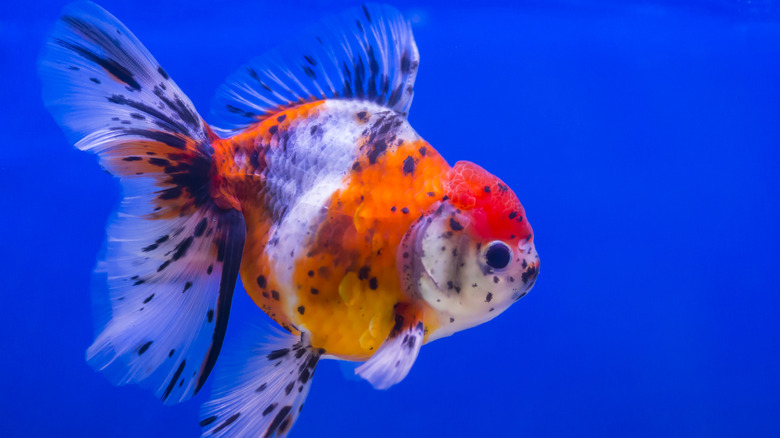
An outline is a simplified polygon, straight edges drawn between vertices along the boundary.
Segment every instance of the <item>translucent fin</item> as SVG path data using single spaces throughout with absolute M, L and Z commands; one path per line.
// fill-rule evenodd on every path
M 410 25 L 396 9 L 382 5 L 365 5 L 323 20 L 303 36 L 256 59 L 231 76 L 218 92 L 212 106 L 212 114 L 218 127 L 229 129 L 240 129 L 277 112 L 282 108 L 320 99 L 337 98 L 371 101 L 407 115 L 413 96 L 413 86 L 419 62 L 418 54 Z
M 209 194 L 211 151 L 209 130 L 181 91 L 128 30 L 107 12 L 90 2 L 68 6 L 49 39 L 39 65 L 46 105 L 78 148 L 98 154 L 103 166 L 120 179 L 125 197 L 109 226 L 105 257 L 98 265 L 98 274 L 107 281 L 108 296 L 95 297 L 96 310 L 108 311 L 110 315 L 96 315 L 100 331 L 86 358 L 95 369 L 104 370 L 112 381 L 118 384 L 142 382 L 154 388 L 158 396 L 170 403 L 187 399 L 199 390 L 213 367 L 222 344 L 243 247 L 246 226 L 238 211 L 217 209 Z
M 285 437 L 301 411 L 309 390 L 313 374 L 323 351 L 312 347 L 298 337 L 278 331 L 265 345 L 247 346 L 227 359 L 233 363 L 219 368 L 213 398 L 202 407 L 200 424 L 203 428 L 202 437 Z
M 39 72 L 42 79 L 44 102 L 71 140 L 80 149 L 100 153 L 120 142 L 134 140 L 166 140 L 175 149 L 185 137 L 198 141 L 207 140 L 206 128 L 191 103 L 131 32 L 114 17 L 94 3 L 79 2 L 68 6 L 50 35 L 39 62 Z
M 354 371 L 368 381 L 377 389 L 386 389 L 404 379 L 409 372 L 417 357 L 424 339 L 424 327 L 421 314 L 410 307 L 398 305 L 396 309 L 396 324 L 384 342 L 371 358 Z

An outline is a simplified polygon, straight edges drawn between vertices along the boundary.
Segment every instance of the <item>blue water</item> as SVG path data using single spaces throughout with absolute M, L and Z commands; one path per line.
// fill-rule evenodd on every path
M 327 360 L 320 365 L 305 408 L 291 436 L 388 437 L 408 436 L 545 437 L 597 436 L 668 437 L 773 436 L 780 434 L 780 207 L 780 8 L 771 2 L 529 2 L 520 7 L 472 6 L 465 3 L 395 3 L 412 21 L 422 59 L 409 121 L 450 161 L 473 160 L 505 180 L 517 192 L 534 227 L 543 268 L 534 291 L 496 320 L 424 347 L 408 378 L 388 391 L 375 391 L 365 382 L 345 379 L 341 367 Z M 0 14 L 0 50 L 3 153 L 0 158 L 2 316 L 0 320 L 0 434 L 5 437 L 84 436 L 149 437 L 198 436 L 198 406 L 208 398 L 209 386 L 193 400 L 173 407 L 164 407 L 150 391 L 135 387 L 115 387 L 85 364 L 84 353 L 93 336 L 89 279 L 109 215 L 119 199 L 118 183 L 99 169 L 95 157 L 72 149 L 41 103 L 35 63 L 45 35 L 64 3 L 41 1 L 6 4 Z M 204 115 L 217 85 L 241 64 L 323 16 L 353 3 L 310 1 L 301 3 L 111 1 L 100 3 L 133 30 Z M 226 344 L 243 322 L 258 318 L 258 311 L 239 287 Z

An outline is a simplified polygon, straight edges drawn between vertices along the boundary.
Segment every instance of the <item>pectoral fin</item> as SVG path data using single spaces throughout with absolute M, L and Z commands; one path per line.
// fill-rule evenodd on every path
M 356 373 L 368 381 L 377 389 L 386 389 L 404 379 L 415 361 L 424 340 L 424 325 L 422 321 L 422 312 L 409 305 L 398 304 L 395 310 L 396 324 L 384 342 L 372 357 L 362 365 L 356 369 Z

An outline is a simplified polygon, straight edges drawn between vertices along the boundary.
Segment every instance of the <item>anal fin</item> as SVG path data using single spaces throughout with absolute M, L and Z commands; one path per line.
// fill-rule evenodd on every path
M 384 342 L 371 358 L 354 371 L 368 381 L 377 389 L 386 389 L 404 379 L 409 372 L 416 359 L 424 339 L 424 325 L 422 321 L 422 312 L 410 306 L 399 304 L 396 308 L 396 324 Z
M 233 353 L 228 360 L 234 362 L 224 368 L 220 364 L 212 399 L 202 407 L 200 423 L 203 437 L 281 437 L 286 435 L 299 415 L 309 390 L 314 371 L 323 351 L 312 347 L 306 340 L 287 333 L 278 332 L 267 344 L 243 347 L 238 353 Z

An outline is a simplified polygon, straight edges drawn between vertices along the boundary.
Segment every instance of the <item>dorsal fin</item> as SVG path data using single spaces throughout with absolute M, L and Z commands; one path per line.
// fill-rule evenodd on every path
M 310 101 L 332 98 L 372 101 L 406 115 L 410 107 L 419 58 L 410 25 L 396 9 L 385 5 L 364 5 L 324 19 L 299 38 L 281 46 L 250 62 L 228 78 L 219 90 L 212 105 L 212 115 L 216 126 L 226 129 L 240 129 L 271 115 L 286 107 Z

